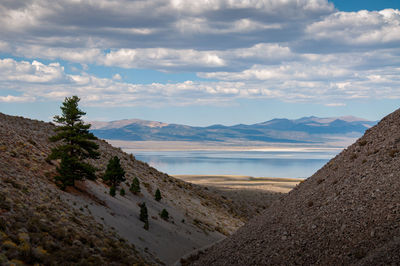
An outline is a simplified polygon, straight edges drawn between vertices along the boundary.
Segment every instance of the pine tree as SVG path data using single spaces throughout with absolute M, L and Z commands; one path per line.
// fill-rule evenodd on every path
M 49 160 L 61 159 L 60 165 L 57 168 L 58 174 L 55 179 L 60 188 L 64 189 L 68 186 L 74 186 L 76 180 L 89 179 L 93 180 L 97 178 L 95 174 L 96 168 L 85 161 L 85 159 L 95 159 L 99 158 L 98 145 L 92 141 L 97 139 L 93 134 L 89 132 L 90 124 L 84 124 L 81 118 L 85 113 L 78 108 L 78 102 L 81 100 L 76 96 L 64 98 L 65 99 L 60 108 L 62 112 L 61 116 L 55 116 L 53 121 L 60 125 L 54 129 L 57 134 L 48 139 L 52 142 L 62 142 L 57 147 L 53 148 L 51 153 L 48 158 Z
M 140 206 L 140 221 L 144 222 L 144 229 L 148 230 L 149 229 L 148 214 L 147 208 L 145 204 L 145 202 L 144 202 L 138 206 Z
M 115 156 L 109 160 L 103 179 L 116 188 L 121 182 L 125 181 L 125 172 L 123 168 L 121 167 L 120 160 L 117 156 Z
M 165 220 L 168 220 L 169 218 L 169 214 L 167 210 L 165 209 L 163 209 L 160 214 L 160 217 Z
M 140 191 L 140 183 L 137 177 L 135 177 L 132 182 L 131 186 L 130 187 L 130 191 L 135 194 L 139 193 Z
M 160 201 L 162 197 L 161 198 L 161 193 L 159 189 L 157 188 L 156 192 L 155 193 L 155 199 L 156 201 Z

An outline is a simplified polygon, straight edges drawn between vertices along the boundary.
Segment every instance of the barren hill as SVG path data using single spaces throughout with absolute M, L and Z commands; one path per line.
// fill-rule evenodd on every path
M 261 215 L 253 219 L 230 237 L 206 251 L 193 265 L 348 265 L 352 264 L 363 265 L 395 265 L 400 264 L 400 109 L 383 119 L 379 124 L 368 130 L 361 138 L 338 155 L 312 176 L 274 204 Z
M 101 140 L 96 141 L 100 147 L 101 159 L 91 162 L 100 170 L 98 174 L 104 173 L 108 160 L 114 156 L 118 156 L 126 173 L 127 184 L 121 184 L 127 193 L 124 197 L 118 194 L 113 198 L 108 193 L 109 188 L 99 180 L 78 182 L 76 189 L 69 189 L 64 193 L 54 185 L 56 163 L 46 160 L 52 146 L 47 139 L 53 134 L 54 124 L 0 114 L 0 264 L 4 265 L 12 261 L 16 264 L 24 262 L 29 264 L 40 263 L 47 265 L 127 265 L 148 263 L 155 264 L 170 264 L 191 251 L 219 240 L 235 231 L 243 222 L 236 214 L 229 200 L 209 192 L 203 188 L 175 179 L 155 169 Z M 139 218 L 139 203 L 146 202 L 149 214 L 149 231 L 145 230 Z M 129 192 L 129 184 L 135 176 L 139 178 L 141 185 L 141 195 L 135 195 Z M 154 201 L 154 193 L 157 188 L 161 190 L 162 198 L 160 202 Z M 169 213 L 169 220 L 160 219 L 160 212 L 165 208 Z

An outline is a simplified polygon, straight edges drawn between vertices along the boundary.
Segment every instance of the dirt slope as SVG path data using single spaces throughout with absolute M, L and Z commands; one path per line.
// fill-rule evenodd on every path
M 185 254 L 221 239 L 235 231 L 243 223 L 232 208 L 230 201 L 207 191 L 203 188 L 177 180 L 155 169 L 101 140 L 97 141 L 100 146 L 101 158 L 92 162 L 99 170 L 99 176 L 103 173 L 110 158 L 116 155 L 121 159 L 121 163 L 125 170 L 128 183 L 137 175 L 141 183 L 141 195 L 135 195 L 129 192 L 128 184 L 122 184 L 127 195 L 113 198 L 108 195 L 108 188 L 100 180 L 77 182 L 77 189 L 69 189 L 65 192 L 60 191 L 54 184 L 56 162 L 45 161 L 52 146 L 48 141 L 48 137 L 53 134 L 54 124 L 0 114 L 0 265 L 13 259 L 32 263 L 37 262 L 60 265 L 65 264 L 131 265 L 135 263 L 171 264 Z M 149 231 L 143 230 L 143 223 L 139 221 L 139 203 L 146 202 L 149 214 Z M 165 208 L 171 217 L 168 221 L 162 220 L 158 214 Z M 154 192 L 158 187 L 161 191 L 163 199 L 159 202 L 154 200 Z
M 206 251 L 193 265 L 344 265 L 354 264 L 361 265 L 383 265 L 400 263 L 400 109 L 383 119 L 379 124 L 367 131 L 363 137 L 342 152 L 311 177 L 275 203 L 262 214 L 249 222 L 230 237 Z

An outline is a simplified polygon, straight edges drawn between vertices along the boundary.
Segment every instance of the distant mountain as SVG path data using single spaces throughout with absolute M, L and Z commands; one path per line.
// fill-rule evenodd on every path
M 214 125 L 206 127 L 195 127 L 184 125 L 163 123 L 159 122 L 134 119 L 113 121 L 109 122 L 91 122 L 92 126 L 92 131 L 96 136 L 106 139 L 137 141 L 214 141 L 218 142 L 235 141 L 256 141 L 282 143 L 312 143 L 325 142 L 338 137 L 346 137 L 355 138 L 361 136 L 367 129 L 376 124 L 376 121 L 369 121 L 364 119 L 351 116 L 340 117 L 320 118 L 312 116 L 294 120 L 286 119 L 275 119 L 260 123 L 249 125 L 241 124 L 230 126 L 218 125 Z

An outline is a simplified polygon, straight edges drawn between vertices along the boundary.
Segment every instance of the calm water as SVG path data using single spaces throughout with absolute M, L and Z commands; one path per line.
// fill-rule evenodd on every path
M 290 177 L 294 178 L 303 177 L 309 177 L 338 153 L 338 151 L 320 152 L 300 152 L 242 151 L 144 151 L 126 151 L 135 154 L 136 158 L 146 162 L 160 171 L 173 175 L 193 174 L 194 175 L 246 175 L 258 177 Z

